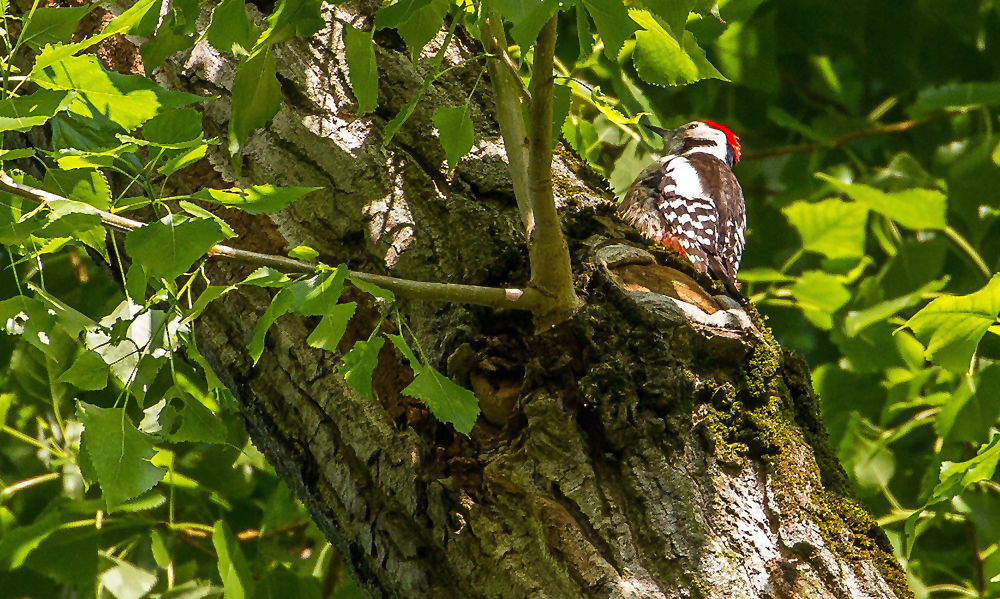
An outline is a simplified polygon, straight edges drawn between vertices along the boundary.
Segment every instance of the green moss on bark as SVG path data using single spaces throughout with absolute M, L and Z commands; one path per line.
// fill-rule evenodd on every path
M 873 562 L 898 597 L 914 597 L 906 582 L 905 572 L 893 556 L 891 545 L 882 530 L 870 515 L 856 500 L 846 474 L 829 442 L 816 397 L 812 391 L 808 367 L 800 357 L 782 351 L 751 305 L 753 320 L 770 346 L 760 343 L 755 346 L 746 369 L 747 375 L 740 388 L 706 385 L 711 391 L 711 407 L 706 422 L 716 440 L 715 457 L 725 462 L 732 462 L 739 455 L 749 452 L 762 458 L 777 482 L 774 488 L 811 488 L 812 506 L 821 512 L 810 515 L 819 525 L 826 547 L 841 559 L 852 564 L 859 570 L 864 562 Z M 792 497 L 776 491 L 775 496 L 784 514 L 803 509 Z M 811 449 L 815 467 L 803 470 L 800 452 L 805 444 Z

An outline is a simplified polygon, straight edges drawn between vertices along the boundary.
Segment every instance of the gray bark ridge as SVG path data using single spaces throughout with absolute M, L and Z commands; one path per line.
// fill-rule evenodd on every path
M 755 598 L 788 597 L 884 598 L 909 596 L 903 575 L 878 527 L 851 498 L 848 484 L 827 443 L 805 366 L 722 316 L 715 329 L 690 322 L 686 309 L 662 294 L 630 290 L 617 279 L 604 239 L 626 246 L 628 236 L 573 159 L 561 153 L 552 166 L 585 307 L 574 318 L 546 334 L 533 335 L 527 314 L 456 305 L 404 302 L 405 316 L 438 368 L 476 391 L 485 411 L 469 439 L 434 420 L 420 403 L 399 393 L 411 376 L 401 357 L 386 343 L 374 381 L 378 402 L 360 398 L 336 372 L 337 356 L 310 349 L 305 340 L 314 321 L 285 316 L 269 332 L 265 354 L 254 367 L 244 348 L 271 297 L 261 288 L 230 294 L 211 307 L 197 326 L 201 346 L 237 396 L 254 442 L 309 508 L 317 523 L 348 560 L 355 579 L 371 598 L 490 597 Z M 245 248 L 280 253 L 283 245 L 310 244 L 326 262 L 421 280 L 485 285 L 524 284 L 529 276 L 522 234 L 488 88 L 480 84 L 471 101 L 478 145 L 449 178 L 430 117 L 435 106 L 464 104 L 480 66 L 456 69 L 433 85 L 391 145 L 381 146 L 383 125 L 416 93 L 422 78 L 397 40 L 379 37 L 380 107 L 374 118 L 356 119 L 341 37 L 341 22 L 366 23 L 344 8 L 326 6 L 329 27 L 310 40 L 295 40 L 275 50 L 288 101 L 270 126 L 252 135 L 245 153 L 244 182 L 326 187 L 267 220 L 234 222 Z M 221 97 L 205 107 L 206 128 L 225 132 L 234 64 L 202 42 L 157 75 L 167 85 Z M 340 350 L 369 334 L 382 307 L 359 295 L 359 311 Z M 216 173 L 188 170 L 178 187 L 194 189 L 233 175 L 222 152 L 210 155 Z M 220 263 L 211 271 L 216 283 L 237 281 L 246 271 Z M 460 44 L 446 53 L 450 64 L 469 58 L 474 52 Z

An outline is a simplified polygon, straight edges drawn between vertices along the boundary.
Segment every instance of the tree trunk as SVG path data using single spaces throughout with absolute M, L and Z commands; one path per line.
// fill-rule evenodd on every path
M 828 443 L 804 362 L 779 350 L 768 334 L 749 334 L 725 312 L 693 324 L 655 282 L 659 270 L 612 214 L 607 191 L 572 158 L 560 153 L 553 166 L 584 308 L 572 320 L 537 336 L 527 313 L 450 304 L 402 301 L 402 313 L 434 365 L 479 395 L 484 412 L 469 439 L 436 421 L 421 403 L 401 394 L 411 371 L 390 343 L 383 348 L 374 382 L 377 402 L 360 397 L 338 376 L 336 356 L 307 346 L 310 320 L 286 315 L 269 331 L 265 354 L 254 367 L 245 347 L 271 296 L 261 288 L 227 295 L 201 318 L 196 332 L 203 350 L 236 394 L 254 442 L 308 507 L 323 532 L 347 558 L 357 583 L 372 597 L 431 598 L 462 597 L 910 597 L 903 575 L 881 530 L 856 502 Z M 418 280 L 485 285 L 524 285 L 529 277 L 524 241 L 487 83 L 474 88 L 483 63 L 473 60 L 434 83 L 392 143 L 383 148 L 383 127 L 419 89 L 422 79 L 393 31 L 378 32 L 379 108 L 374 118 L 355 118 L 339 22 L 370 23 L 343 8 L 326 7 L 330 27 L 310 40 L 294 40 L 275 51 L 286 102 L 271 126 L 251 136 L 244 158 L 244 182 L 325 187 L 270 219 L 224 214 L 240 235 L 236 247 L 278 254 L 303 243 L 320 251 L 323 262 Z M 160 73 L 161 83 L 222 98 L 205 104 L 205 131 L 225 134 L 233 64 L 202 42 Z M 478 145 L 449 178 L 430 117 L 435 106 L 463 104 L 470 93 Z M 222 145 L 208 165 L 186 169 L 177 191 L 230 185 L 233 175 Z M 358 293 L 359 308 L 340 349 L 369 336 L 385 307 Z M 211 271 L 215 284 L 236 282 L 248 272 L 241 266 L 216 262 Z M 458 39 L 446 59 L 456 64 L 476 53 Z

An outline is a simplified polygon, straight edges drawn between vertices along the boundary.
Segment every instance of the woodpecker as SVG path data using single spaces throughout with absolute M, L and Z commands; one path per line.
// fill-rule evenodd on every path
M 694 121 L 675 130 L 643 125 L 663 137 L 665 155 L 639 175 L 629 188 L 618 210 L 621 217 L 645 236 L 687 257 L 697 269 L 720 281 L 732 297 L 741 297 L 739 284 L 736 279 L 745 243 L 746 216 L 742 190 L 731 169 L 739 160 L 741 151 L 739 138 L 723 125 L 705 121 Z

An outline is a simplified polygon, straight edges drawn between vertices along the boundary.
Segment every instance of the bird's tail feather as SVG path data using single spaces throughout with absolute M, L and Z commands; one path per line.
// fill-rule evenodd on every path
M 736 279 L 735 273 L 725 267 L 717 255 L 709 254 L 708 259 L 709 272 L 712 276 L 721 282 L 731 297 L 735 299 L 743 299 L 739 283 Z

